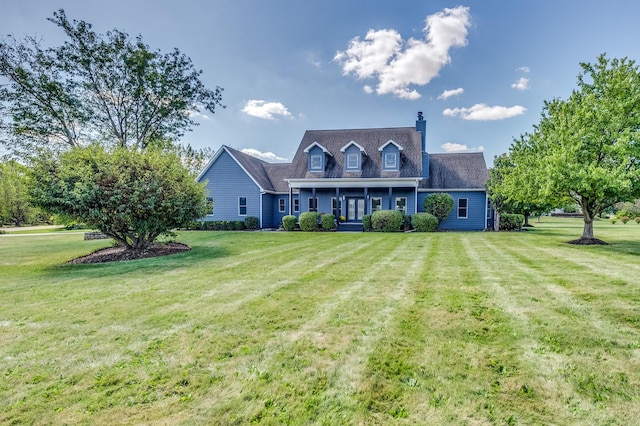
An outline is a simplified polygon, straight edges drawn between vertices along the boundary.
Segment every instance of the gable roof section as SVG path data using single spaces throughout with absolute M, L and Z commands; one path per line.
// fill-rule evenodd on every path
M 362 153 L 365 155 L 367 155 L 365 149 L 360 145 L 354 141 L 352 140 L 340 149 L 340 151 L 344 153 L 349 147 L 353 145 L 354 146 Z
M 429 179 L 422 183 L 421 187 L 431 189 L 484 189 L 488 176 L 488 172 L 483 153 L 479 152 L 476 153 L 453 153 L 429 154 Z
M 323 146 L 317 142 L 315 140 L 313 143 L 308 146 L 304 149 L 304 152 L 307 153 L 314 147 L 316 146 L 320 148 L 326 155 L 332 156 L 332 153 Z
M 413 127 L 404 127 L 400 128 L 360 129 L 336 130 L 310 130 L 306 131 L 291 164 L 289 178 L 293 179 L 318 178 L 331 178 L 354 177 L 351 172 L 345 171 L 344 162 L 344 156 L 338 155 L 328 158 L 327 166 L 324 173 L 319 176 L 317 172 L 309 173 L 306 149 L 303 147 L 308 147 L 314 143 L 322 146 L 330 152 L 338 152 L 352 141 L 358 144 L 367 152 L 374 153 L 390 140 L 403 147 L 402 160 L 400 171 L 390 172 L 383 172 L 381 154 L 371 155 L 363 157 L 362 169 L 358 176 L 362 178 L 384 178 L 388 177 L 401 178 L 409 177 L 413 178 L 422 176 L 422 147 L 420 133 Z
M 383 151 L 385 147 L 391 144 L 395 146 L 396 146 L 399 151 L 403 151 L 404 148 L 396 143 L 396 142 L 390 139 L 389 141 L 382 145 L 378 148 L 378 151 Z
M 225 145 L 222 146 L 195 180 L 200 181 L 221 154 L 226 151 L 255 183 L 262 191 L 275 191 L 274 186 L 265 167 L 278 166 L 284 166 L 289 167 L 289 164 L 271 164 Z M 286 170 L 282 172 L 286 175 Z M 288 191 L 285 187 L 284 192 Z M 286 188 L 286 183 L 283 182 Z

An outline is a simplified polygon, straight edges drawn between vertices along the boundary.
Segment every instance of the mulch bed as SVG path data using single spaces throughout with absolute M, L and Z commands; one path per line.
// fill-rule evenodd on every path
M 595 238 L 582 238 L 581 236 L 581 238 L 574 240 L 569 241 L 568 244 L 581 245 L 608 245 L 608 243 L 602 240 Z
M 145 250 L 128 250 L 124 247 L 111 247 L 98 250 L 90 254 L 68 261 L 69 264 L 83 264 L 100 263 L 131 260 L 170 255 L 184 252 L 190 250 L 190 247 L 184 244 L 172 242 L 170 243 L 157 243 Z

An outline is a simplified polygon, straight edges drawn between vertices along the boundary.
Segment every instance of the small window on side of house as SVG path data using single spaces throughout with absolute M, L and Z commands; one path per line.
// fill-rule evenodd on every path
M 285 212 L 286 210 L 286 202 L 284 198 L 280 198 L 282 199 L 279 199 L 279 212 Z
M 214 198 L 212 197 L 207 197 L 206 199 L 207 213 L 208 211 L 207 215 L 213 215 L 214 203 Z
M 458 201 L 457 217 L 462 219 L 466 219 L 468 216 L 468 199 L 466 198 L 459 198 Z
M 247 198 L 245 197 L 239 197 L 238 202 L 238 214 L 241 216 L 246 216 L 247 214 Z
M 297 213 L 298 211 L 299 213 L 299 199 L 297 198 L 296 197 L 293 201 L 293 211 Z
M 407 198 L 405 197 L 396 197 L 395 200 L 395 210 L 401 211 L 404 214 L 406 214 L 407 208 Z
M 317 196 L 316 198 L 310 197 L 308 199 L 308 211 L 311 212 L 315 212 L 317 211 L 318 201 Z

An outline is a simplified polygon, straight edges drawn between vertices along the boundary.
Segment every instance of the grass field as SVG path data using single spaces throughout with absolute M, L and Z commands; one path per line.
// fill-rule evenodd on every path
M 5 424 L 480 424 L 635 424 L 640 418 L 640 225 L 596 222 L 596 236 L 612 244 L 605 246 L 572 246 L 564 243 L 581 235 L 582 221 L 546 218 L 531 231 L 518 233 L 439 233 L 425 234 L 237 232 L 183 232 L 177 239 L 194 247 L 190 252 L 168 257 L 99 265 L 66 265 L 65 261 L 110 244 L 105 241 L 83 241 L 81 235 L 0 236 L 0 423 Z

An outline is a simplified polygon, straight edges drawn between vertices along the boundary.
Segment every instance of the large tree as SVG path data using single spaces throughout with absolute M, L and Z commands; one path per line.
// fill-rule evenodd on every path
M 193 113 L 203 110 L 214 112 L 216 107 L 221 107 L 221 88 L 207 89 L 200 79 L 202 71 L 195 69 L 190 59 L 177 49 L 169 53 L 153 50 L 143 42 L 141 36 L 131 38 L 128 34 L 115 29 L 103 34 L 96 33 L 90 24 L 83 21 L 69 20 L 63 10 L 58 10 L 49 20 L 65 32 L 66 40 L 61 46 L 44 48 L 38 39 L 30 36 L 21 41 L 10 35 L 0 41 L 0 75 L 9 80 L 9 85 L 0 86 L 0 110 L 3 114 L 4 143 L 13 151 L 32 152 L 35 147 L 74 147 L 97 141 L 115 144 L 121 147 L 145 148 L 160 141 L 175 141 L 196 124 Z
M 121 245 L 132 250 L 143 250 L 149 247 L 158 236 L 171 233 L 172 229 L 182 226 L 206 214 L 204 185 L 195 182 L 192 175 L 182 165 L 177 155 L 154 148 L 143 150 L 120 148 L 106 149 L 96 144 L 85 148 L 76 147 L 50 159 L 40 158 L 35 164 L 33 174 L 35 181 L 31 191 L 35 203 L 48 211 L 75 218 L 113 238 Z
M 568 199 L 575 201 L 581 208 L 584 218 L 584 228 L 581 238 L 571 242 L 583 244 L 603 243 L 594 237 L 593 221 L 596 216 L 617 202 L 632 200 L 640 196 L 640 74 L 635 62 L 626 58 L 609 60 L 603 53 L 595 63 L 581 63 L 582 72 L 578 76 L 578 86 L 566 100 L 556 99 L 545 103 L 541 120 L 532 133 L 524 135 L 510 147 L 510 157 L 515 167 L 512 171 L 514 181 L 529 187 L 531 200 L 547 202 Z
M 33 206 L 30 200 L 28 192 L 29 185 L 28 168 L 13 160 L 0 161 L 0 225 L 5 224 L 15 226 L 20 226 L 38 221 L 43 218 L 42 212 Z

